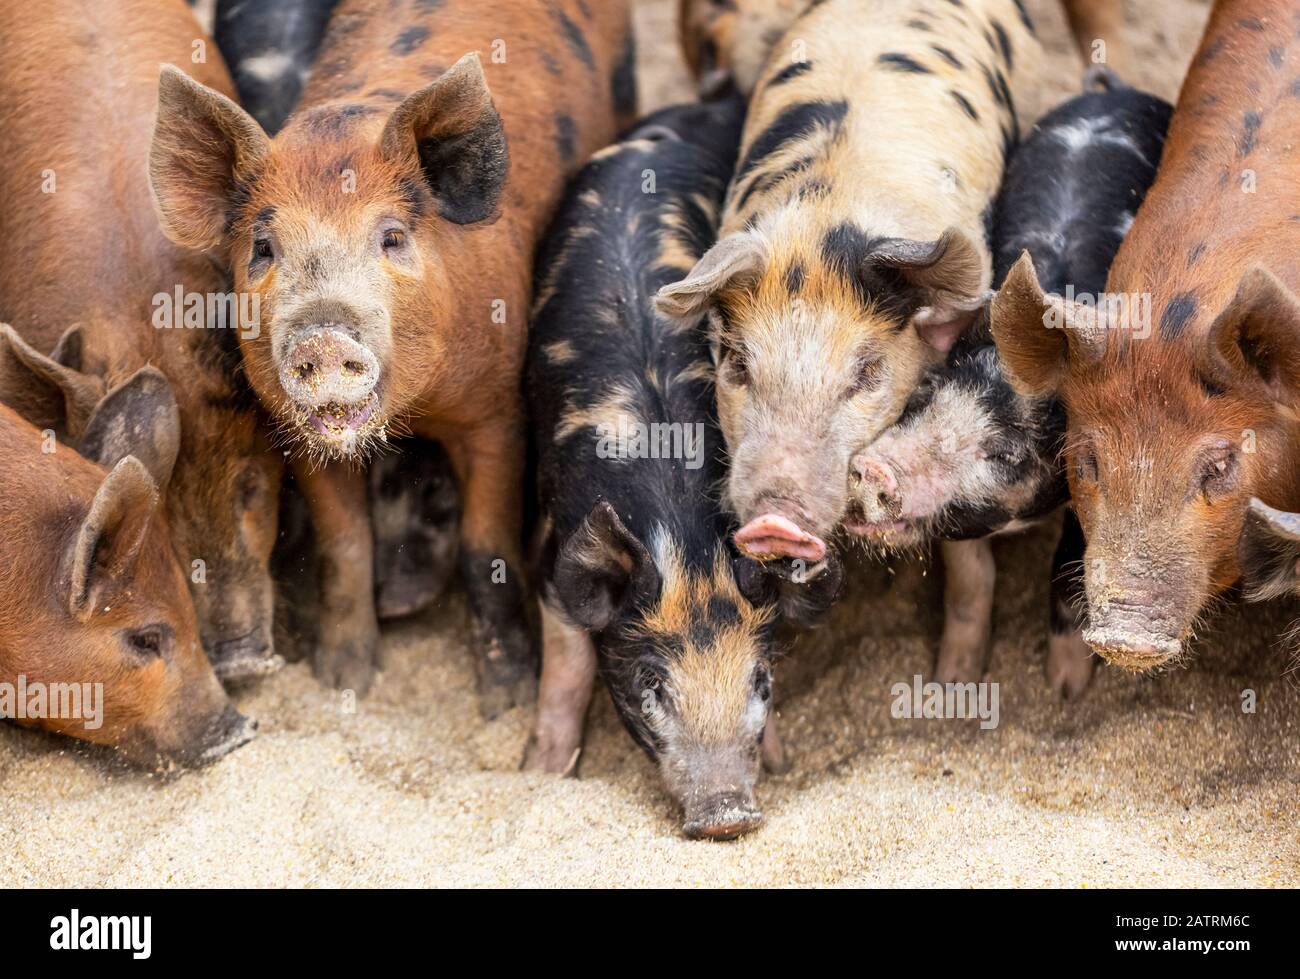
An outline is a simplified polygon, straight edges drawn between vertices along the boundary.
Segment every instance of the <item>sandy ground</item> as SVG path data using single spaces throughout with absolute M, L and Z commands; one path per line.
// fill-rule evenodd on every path
M 476 714 L 464 602 L 454 594 L 432 613 L 385 632 L 387 666 L 373 694 L 352 714 L 300 664 L 236 696 L 238 704 L 261 720 L 261 736 L 210 770 L 166 781 L 124 771 L 98 752 L 9 726 L 0 731 L 0 882 L 19 885 L 187 885 L 324 886 L 391 885 L 870 885 L 1235 886 L 1300 884 L 1297 787 L 1300 780 L 1300 684 L 1285 675 L 1290 657 L 1275 637 L 1300 611 L 1294 608 L 1229 609 L 1214 625 L 1189 668 L 1146 679 L 1102 669 L 1083 703 L 1051 703 L 1042 678 L 1049 560 L 1056 530 L 1046 526 L 997 546 L 1000 578 L 990 679 L 1001 683 L 1001 725 L 981 732 L 973 721 L 908 721 L 890 717 L 891 685 L 929 670 L 939 630 L 939 575 L 917 561 L 856 567 L 850 593 L 827 628 L 801 640 L 779 670 L 778 707 L 794 770 L 760 786 L 767 825 L 733 844 L 685 841 L 652 765 L 626 737 L 603 693 L 593 707 L 580 779 L 560 780 L 515 772 L 531 716 L 521 709 L 487 725 Z M 1172 97 L 1203 23 L 1207 4 L 1193 0 L 1147 0 L 1145 19 L 1131 21 L 1142 83 Z M 669 0 L 646 0 L 639 9 L 647 108 L 688 92 L 670 40 Z M 1063 19 L 1047 0 L 1030 4 L 1064 58 Z M 1248 689 L 1258 701 L 1254 714 L 1241 709 Z

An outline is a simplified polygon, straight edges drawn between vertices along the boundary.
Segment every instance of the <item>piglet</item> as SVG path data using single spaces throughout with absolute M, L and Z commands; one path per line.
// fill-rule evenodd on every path
M 897 423 L 854 457 L 851 478 L 856 505 L 845 527 L 875 547 L 890 550 L 918 546 L 940 537 L 946 572 L 946 622 L 937 667 L 940 681 L 978 679 L 985 666 L 991 621 L 994 568 L 990 537 L 1017 530 L 1055 510 L 1069 495 L 1059 453 L 1065 426 L 1064 411 L 1056 397 L 1020 394 L 1010 385 L 986 322 L 958 342 L 945 364 L 925 377 Z M 1109 72 L 1091 71 L 1082 93 L 1041 119 L 1013 155 L 993 216 L 994 272 L 999 283 L 1026 252 L 1045 290 L 1076 296 L 1102 293 L 1108 267 L 1156 172 L 1172 107 L 1162 100 L 1124 85 Z M 1069 697 L 1081 693 L 1091 673 L 1090 653 L 1081 638 L 1081 591 L 1077 576 L 1083 537 L 1071 512 L 1053 563 L 1048 676 L 1054 691 Z
M 736 556 L 728 548 L 729 519 L 717 505 L 714 488 L 723 475 L 721 439 L 713 410 L 712 367 L 699 316 L 686 324 L 657 315 L 650 299 L 661 286 L 682 276 L 710 245 L 739 135 L 743 104 L 738 98 L 703 106 L 681 106 L 651 116 L 622 142 L 596 154 L 573 183 L 542 250 L 527 373 L 539 467 L 544 654 L 537 724 L 524 767 L 562 774 L 573 770 L 581 747 L 583 721 L 598 671 L 629 733 L 658 764 L 668 789 L 683 808 L 686 834 L 723 840 L 747 832 L 762 819 L 753 795 L 761 758 L 772 768 L 782 763 L 771 709 L 777 614 L 802 623 L 812 622 L 833 596 L 841 576 L 837 564 L 783 568 L 790 582 Z

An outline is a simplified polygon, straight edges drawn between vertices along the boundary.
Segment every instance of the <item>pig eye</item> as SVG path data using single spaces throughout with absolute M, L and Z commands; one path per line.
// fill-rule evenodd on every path
M 727 346 L 725 352 L 723 363 L 723 376 L 729 383 L 739 386 L 747 385 L 750 381 L 748 366 L 743 353 L 735 347 Z
M 1095 453 L 1090 446 L 1081 446 L 1076 450 L 1074 467 L 1076 478 L 1084 482 L 1095 482 L 1098 478 L 1098 465 Z
M 882 359 L 864 357 L 859 359 L 856 377 L 848 392 L 848 397 L 852 397 L 875 389 L 879 386 L 884 374 L 884 367 Z
M 1229 491 L 1236 483 L 1239 467 L 1236 453 L 1230 444 L 1218 444 L 1204 453 L 1199 463 L 1196 486 L 1196 491 L 1202 495 L 1207 503 L 1211 502 L 1211 498 Z
M 273 249 L 270 239 L 263 237 L 255 240 L 253 244 L 252 258 L 254 263 L 270 261 L 273 257 Z
M 128 631 L 125 635 L 126 642 L 131 651 L 142 658 L 149 659 L 163 656 L 170 644 L 171 633 L 167 626 L 158 624 Z
M 766 702 L 770 700 L 771 694 L 771 687 L 770 672 L 765 667 L 756 670 L 754 681 L 754 692 L 762 701 Z
M 404 232 L 396 229 L 390 229 L 385 231 L 383 236 L 382 245 L 385 250 L 389 250 L 401 248 L 405 245 L 406 239 Z

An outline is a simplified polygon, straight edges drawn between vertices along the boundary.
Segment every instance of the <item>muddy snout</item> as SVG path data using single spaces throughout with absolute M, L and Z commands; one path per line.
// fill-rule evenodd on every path
M 853 459 L 850 470 L 851 488 L 859 506 L 865 523 L 870 524 L 886 523 L 900 518 L 903 508 L 902 493 L 893 469 L 884 461 L 861 453 Z
M 260 628 L 243 635 L 219 639 L 208 646 L 208 655 L 218 679 L 224 682 L 238 681 L 265 676 L 278 671 L 284 664 L 283 658 L 274 653 L 272 639 L 268 629 Z
M 373 354 L 341 327 L 329 325 L 309 328 L 286 351 L 279 368 L 280 382 L 286 394 L 300 407 L 318 409 L 333 405 L 350 406 L 365 404 L 371 397 L 380 377 L 380 366 Z
M 734 839 L 757 828 L 762 822 L 762 814 L 756 805 L 752 792 L 741 790 L 723 792 L 687 803 L 683 828 L 684 834 L 693 839 L 709 839 L 721 841 Z
M 188 763 L 196 767 L 211 764 L 252 740 L 256 733 L 258 726 L 257 721 L 240 713 L 232 706 L 228 706 L 209 727 L 199 749 L 187 759 Z
M 1090 612 L 1090 625 L 1083 633 L 1083 640 L 1111 665 L 1135 672 L 1142 672 L 1160 667 L 1176 658 L 1181 650 L 1181 639 L 1157 608 L 1151 605 L 1112 601 Z

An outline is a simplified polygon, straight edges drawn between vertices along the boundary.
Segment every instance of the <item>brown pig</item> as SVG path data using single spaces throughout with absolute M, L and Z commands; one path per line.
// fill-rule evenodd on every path
M 43 422 L 65 412 L 64 392 L 34 375 L 14 356 L 9 327 L 0 330 L 0 501 L 0 713 L 26 724 L 117 748 L 129 761 L 148 766 L 194 765 L 212 761 L 251 739 L 255 725 L 232 708 L 205 655 L 186 578 L 174 554 L 158 490 L 175 458 L 177 411 L 168 383 L 154 368 L 142 368 L 101 400 L 87 418 L 87 441 L 95 447 L 92 459 L 84 458 L 8 406 L 13 403 Z M 173 433 L 155 442 L 144 460 L 126 453 L 136 429 Z
M 626 97 L 628 11 L 624 2 L 467 0 L 403 3 L 345 0 L 333 15 L 300 107 L 273 140 L 229 98 L 169 67 L 162 74 L 150 173 L 163 226 L 173 240 L 230 263 L 238 290 L 259 296 L 265 330 L 240 342 L 251 383 L 296 451 L 295 476 L 307 499 L 323 554 L 323 613 L 315 669 L 326 682 L 363 690 L 371 683 L 377 642 L 372 545 L 361 464 L 391 426 L 444 444 L 464 500 L 459 563 L 478 631 L 480 706 L 489 717 L 529 696 L 536 682 L 536 653 L 525 619 L 520 540 L 524 448 L 519 377 L 525 348 L 533 250 L 570 172 L 613 135 L 617 103 Z
M 183 0 L 125 0 L 112 4 L 50 0 L 35 19 L 27 5 L 0 2 L 0 125 L 7 136 L 0 166 L 0 196 L 5 202 L 4 234 L 0 236 L 0 314 L 41 354 L 53 354 L 62 382 L 76 387 L 78 404 L 60 433 L 77 443 L 93 401 L 148 363 L 161 370 L 173 386 L 184 430 L 168 484 L 160 485 L 178 559 L 191 583 L 203 645 L 223 678 L 254 675 L 276 667 L 271 638 L 272 587 L 267 565 L 275 534 L 276 501 L 283 459 L 268 447 L 255 397 L 239 373 L 235 319 L 220 324 L 211 312 L 219 301 L 238 310 L 223 273 L 208 257 L 177 247 L 162 234 L 152 208 L 146 166 L 154 116 L 159 62 L 183 60 L 203 81 L 226 93 L 232 88 L 215 46 L 204 36 Z
M 1022 392 L 1058 393 L 1067 410 L 1066 462 L 1071 496 L 1087 540 L 1084 570 L 1089 624 L 1083 638 L 1109 662 L 1131 670 L 1156 669 L 1177 660 L 1207 606 L 1239 578 L 1238 543 L 1250 498 L 1291 511 L 1300 505 L 1300 428 L 1295 410 L 1300 388 L 1300 196 L 1300 169 L 1293 152 L 1300 119 L 1296 77 L 1300 62 L 1300 7 L 1265 0 L 1225 0 L 1216 5 L 1179 98 L 1156 179 L 1111 267 L 1104 296 L 1068 299 L 1043 293 L 1027 260 L 1016 266 L 993 305 L 992 326 L 1005 366 Z

